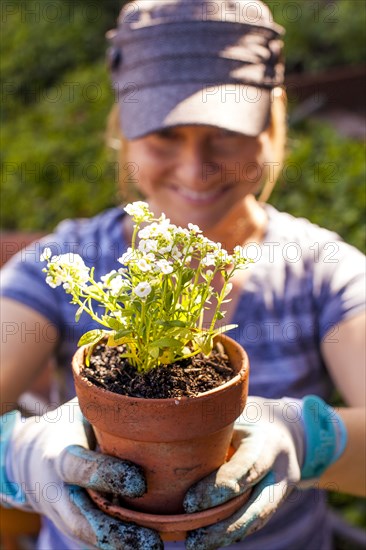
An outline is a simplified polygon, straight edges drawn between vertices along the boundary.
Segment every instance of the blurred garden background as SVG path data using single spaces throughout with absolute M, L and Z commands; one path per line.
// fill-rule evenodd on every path
M 90 216 L 121 201 L 118 185 L 119 173 L 116 152 L 106 145 L 106 120 L 115 100 L 110 85 L 105 59 L 106 44 L 105 33 L 114 26 L 122 1 L 116 0 L 1 0 L 1 94 L 1 230 L 48 231 L 66 217 Z M 288 78 L 294 77 L 296 83 L 289 91 L 290 122 L 287 161 L 270 202 L 279 208 L 334 230 L 346 240 L 365 251 L 365 105 L 353 99 L 366 94 L 362 65 L 366 58 L 366 2 L 362 0 L 274 0 L 267 2 L 273 10 L 275 20 L 286 28 L 285 48 Z M 342 74 L 354 70 L 359 76 L 355 83 L 345 86 L 345 102 L 341 106 L 321 91 L 304 99 L 296 90 L 302 77 L 317 78 L 336 69 Z M 354 525 L 365 525 L 365 501 L 341 495 L 330 494 L 331 503 Z M 334 80 L 334 91 L 342 85 Z M 345 550 L 353 547 L 344 545 Z

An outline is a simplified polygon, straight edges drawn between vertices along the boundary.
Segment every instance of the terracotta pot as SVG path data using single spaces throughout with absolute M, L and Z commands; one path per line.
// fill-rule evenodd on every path
M 129 509 L 151 514 L 181 514 L 183 510 L 182 504 L 184 496 L 190 486 L 216 469 L 224 463 L 229 449 L 234 421 L 243 411 L 247 396 L 249 368 L 248 358 L 241 346 L 227 336 L 221 335 L 219 337 L 237 374 L 228 382 L 219 387 L 193 398 L 167 399 L 154 399 L 134 398 L 113 393 L 96 386 L 80 375 L 80 370 L 84 362 L 87 347 L 80 348 L 75 355 L 73 361 L 73 370 L 76 389 L 81 409 L 84 415 L 93 426 L 101 452 L 132 461 L 142 466 L 146 475 L 148 489 L 146 495 L 137 499 L 124 499 L 124 505 Z
M 184 540 L 188 531 L 214 524 L 229 517 L 245 503 L 249 497 L 251 492 L 250 490 L 235 498 L 228 501 L 221 505 L 200 512 L 187 514 L 158 515 L 141 512 L 112 504 L 106 496 L 92 490 L 88 490 L 89 494 L 98 507 L 106 513 L 126 522 L 132 522 L 145 527 L 157 530 L 164 541 L 177 541 Z

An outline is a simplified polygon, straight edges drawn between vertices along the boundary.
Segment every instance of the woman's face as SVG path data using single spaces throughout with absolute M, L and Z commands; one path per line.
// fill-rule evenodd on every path
M 160 131 L 129 142 L 128 157 L 137 186 L 149 203 L 156 216 L 163 212 L 176 224 L 184 226 L 190 222 L 199 225 L 203 231 L 214 227 L 234 205 L 257 192 L 263 179 L 264 158 L 268 158 L 269 137 L 266 132 L 255 138 L 209 126 L 191 126 L 187 125 Z

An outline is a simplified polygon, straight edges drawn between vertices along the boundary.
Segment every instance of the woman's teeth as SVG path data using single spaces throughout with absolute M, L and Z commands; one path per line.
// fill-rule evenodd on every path
M 208 191 L 195 191 L 184 188 L 176 188 L 176 191 L 183 197 L 189 200 L 189 201 L 201 203 L 208 202 L 213 200 L 220 196 L 224 191 L 222 188 Z

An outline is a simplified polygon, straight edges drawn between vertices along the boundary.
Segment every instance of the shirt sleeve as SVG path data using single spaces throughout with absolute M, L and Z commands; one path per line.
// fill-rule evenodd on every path
M 39 313 L 61 330 L 62 324 L 59 303 L 60 298 L 59 289 L 52 289 L 46 282 L 46 274 L 42 271 L 46 264 L 40 258 L 45 247 L 51 248 L 52 254 L 61 254 L 63 246 L 62 243 L 56 234 L 52 234 L 39 240 L 35 241 L 20 251 L 15 255 L 5 264 L 1 270 L 1 296 L 9 298 L 21 303 L 33 309 Z
M 365 311 L 365 290 L 366 286 L 365 275 L 365 256 L 357 249 L 340 240 L 334 239 L 319 245 L 319 254 L 314 263 L 314 289 L 318 311 L 319 327 L 320 338 L 323 339 L 329 330 L 337 324 L 360 313 Z

